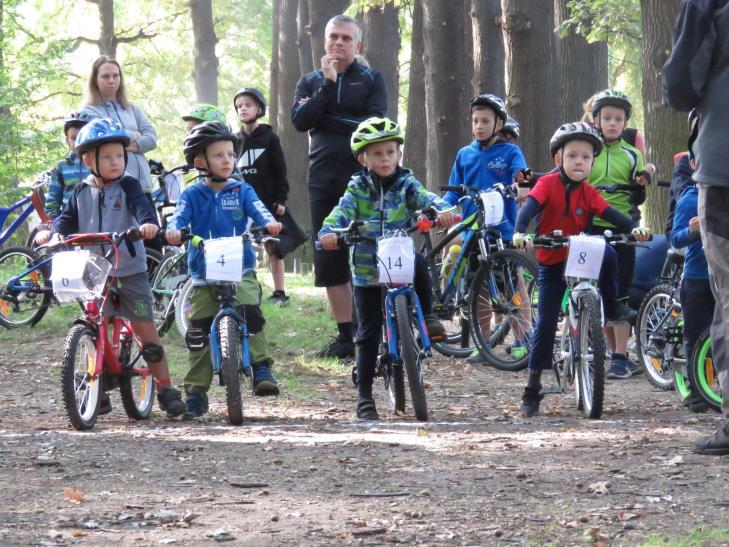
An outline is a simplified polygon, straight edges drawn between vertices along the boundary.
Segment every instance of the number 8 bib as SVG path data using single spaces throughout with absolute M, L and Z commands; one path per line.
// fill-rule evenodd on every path
M 228 237 L 224 238 L 218 238 L 205 241 L 204 249 L 206 273 L 206 280 L 211 281 L 218 281 L 241 282 L 243 275 L 243 243 L 241 237 Z
M 604 237 L 580 235 L 570 237 L 569 253 L 565 270 L 565 276 L 590 279 L 598 279 L 600 272 L 606 243 Z
M 378 249 L 377 253 L 378 257 L 379 281 L 380 284 L 412 284 L 414 277 L 414 268 L 415 256 L 413 240 L 409 237 L 398 236 L 385 238 L 378 240 Z

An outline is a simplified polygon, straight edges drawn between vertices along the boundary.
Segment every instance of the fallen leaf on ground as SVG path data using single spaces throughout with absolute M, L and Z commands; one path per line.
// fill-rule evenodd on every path
M 588 491 L 595 494 L 609 494 L 609 489 L 610 483 L 607 481 L 598 481 L 588 485 Z
M 85 498 L 83 494 L 78 490 L 74 488 L 70 488 L 66 487 L 68 488 L 64 488 L 64 499 L 69 502 L 78 504 L 84 502 Z

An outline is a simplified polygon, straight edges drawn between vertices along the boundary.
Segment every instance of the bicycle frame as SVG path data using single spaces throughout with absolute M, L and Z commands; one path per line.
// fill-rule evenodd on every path
M 224 297 L 223 305 L 214 318 L 211 329 L 210 336 L 211 359 L 214 373 L 220 373 L 222 365 L 222 357 L 220 349 L 220 336 L 219 327 L 221 319 L 226 316 L 232 317 L 236 322 L 240 331 L 242 336 L 240 344 L 241 354 L 241 366 L 243 371 L 247 376 L 251 376 L 252 366 L 251 367 L 249 348 L 249 338 L 251 335 L 248 331 L 246 320 L 237 311 L 233 305 L 234 302 Z
M 397 327 L 395 305 L 395 298 L 400 295 L 407 296 L 412 311 L 414 310 L 416 318 L 422 346 L 421 352 L 428 357 L 432 346 L 425 327 L 424 316 L 416 293 L 414 289 L 413 285 L 399 285 L 388 289 L 385 296 L 385 338 L 389 354 L 393 358 L 392 363 L 402 364 L 398 349 L 399 333 Z
M 45 184 L 45 183 L 34 186 L 30 194 L 22 198 L 9 207 L 0 207 L 0 227 L 4 225 L 8 217 L 16 211 L 22 209 L 15 220 L 6 229 L 0 233 L 0 245 L 4 244 L 17 230 L 35 209 L 42 223 L 46 223 L 49 219 L 45 212 L 43 201 L 40 190 Z
M 10 279 L 6 286 L 6 290 L 16 293 L 20 293 L 34 291 L 41 293 L 46 292 L 52 292 L 52 287 L 46 287 L 38 284 L 40 277 L 39 270 L 52 261 L 52 255 L 43 259 L 23 272 Z M 30 282 L 22 279 L 30 274 Z

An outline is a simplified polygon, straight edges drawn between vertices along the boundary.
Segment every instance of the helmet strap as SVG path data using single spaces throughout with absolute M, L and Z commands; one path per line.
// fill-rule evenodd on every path
M 99 150 L 101 146 L 97 146 L 94 151 L 95 156 L 94 169 L 89 168 L 89 172 L 102 182 L 102 184 L 108 184 L 120 179 L 109 179 L 102 177 L 98 171 L 99 155 Z M 124 172 L 126 172 L 126 168 L 128 164 L 128 153 L 125 146 L 124 151 Z
M 198 169 L 199 173 L 214 183 L 227 183 L 228 179 L 219 176 L 215 174 L 208 168 L 201 168 L 203 169 Z M 209 166 L 209 162 L 206 149 L 203 153 L 205 160 L 207 166 Z

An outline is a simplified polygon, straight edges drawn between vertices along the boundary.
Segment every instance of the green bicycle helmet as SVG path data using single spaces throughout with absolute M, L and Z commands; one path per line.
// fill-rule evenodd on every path
M 187 114 L 183 115 L 182 118 L 185 121 L 196 121 L 200 122 L 213 121 L 223 123 L 227 122 L 224 114 L 219 111 L 217 107 L 211 104 L 201 103 L 202 104 L 197 104 L 191 107 Z
M 606 106 L 611 106 L 623 109 L 626 113 L 626 121 L 630 118 L 632 111 L 632 105 L 627 95 L 619 91 L 607 89 L 598 94 L 593 101 L 591 107 L 591 112 L 593 117 L 596 117 L 602 108 Z
M 372 117 L 361 122 L 353 133 L 351 139 L 351 148 L 353 153 L 357 155 L 363 151 L 369 145 L 380 142 L 394 141 L 400 144 L 404 144 L 405 136 L 400 127 L 397 123 L 387 118 Z

